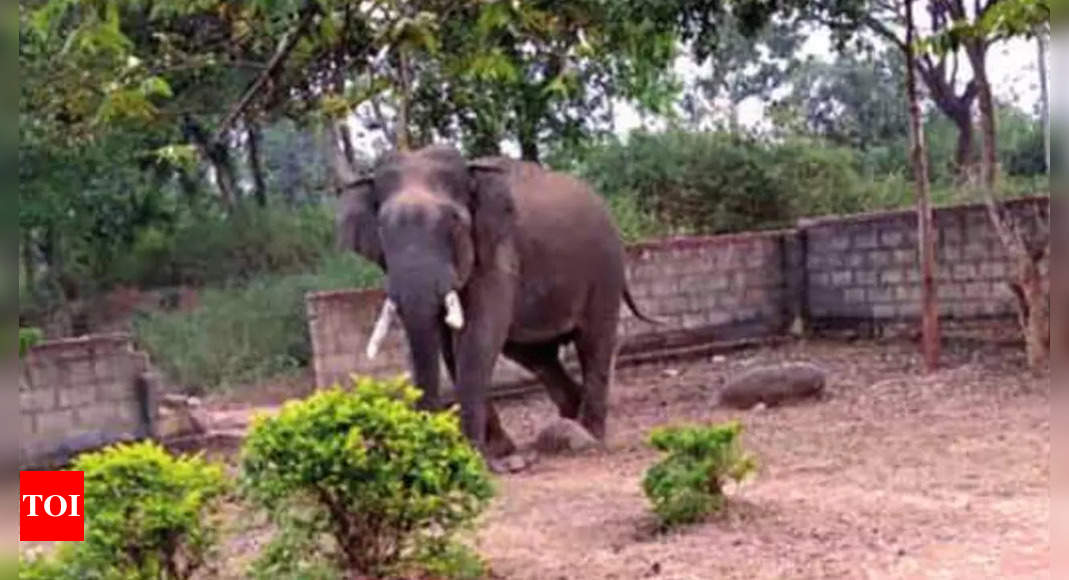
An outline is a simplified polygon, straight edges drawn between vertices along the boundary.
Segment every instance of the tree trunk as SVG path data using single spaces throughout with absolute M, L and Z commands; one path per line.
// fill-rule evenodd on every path
M 919 252 L 922 272 L 922 349 L 926 370 L 931 373 L 938 367 L 940 356 L 940 332 L 935 277 L 935 237 L 933 228 L 927 155 L 922 122 L 922 117 L 917 88 L 914 37 L 913 0 L 906 0 L 906 25 L 907 93 L 910 120 L 911 154 L 917 198 Z
M 410 104 L 411 92 L 407 56 L 403 46 L 399 50 L 399 95 L 396 138 L 396 148 L 400 151 L 406 151 L 410 149 L 411 143 L 409 127 L 410 119 Z
M 997 135 L 994 102 L 991 88 L 986 71 L 986 53 L 987 49 L 985 39 L 972 39 L 966 45 L 966 52 L 971 63 L 977 88 L 977 95 L 979 106 L 982 137 L 981 170 L 981 181 L 984 187 L 993 193 L 996 185 L 998 170 L 997 150 L 996 139 Z
M 252 175 L 254 186 L 254 197 L 258 206 L 262 208 L 267 206 L 266 184 L 260 154 L 260 147 L 261 133 L 260 128 L 254 121 L 246 121 L 247 129 L 247 150 L 249 161 L 250 171 Z
M 1049 108 L 1049 94 L 1047 74 L 1047 31 L 1044 25 L 1036 26 L 1035 34 L 1036 36 L 1040 93 L 1040 114 L 1044 132 L 1045 154 L 1045 169 L 1049 174 L 1050 166 L 1051 144 L 1050 140 L 1051 132 Z
M 996 141 L 997 132 L 992 92 L 986 72 L 986 47 L 983 38 L 969 41 L 966 48 L 978 87 L 978 96 L 983 137 L 983 152 L 981 158 L 981 189 L 989 217 L 1003 246 L 1013 262 L 1016 275 L 1012 285 L 1018 298 L 1018 307 L 1020 322 L 1025 338 L 1027 358 L 1031 368 L 1038 369 L 1045 365 L 1049 357 L 1050 328 L 1049 317 L 1049 298 L 1043 288 L 1039 265 L 1044 254 L 1030 251 L 1019 228 L 1011 227 L 1003 217 L 996 201 L 996 191 L 998 172 Z
M 523 160 L 540 163 L 540 154 L 537 136 L 537 121 L 531 113 L 531 107 L 521 101 L 516 107 L 517 138 L 521 149 L 521 157 Z
M 953 171 L 959 182 L 966 183 L 975 163 L 975 156 L 974 129 L 969 108 L 961 115 L 950 117 L 956 126 L 958 132 Z

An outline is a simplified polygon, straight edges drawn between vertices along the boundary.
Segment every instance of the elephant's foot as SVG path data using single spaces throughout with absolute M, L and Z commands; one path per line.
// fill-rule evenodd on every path
M 496 474 L 517 473 L 521 472 L 531 467 L 537 461 L 537 456 L 532 453 L 525 454 L 513 453 L 509 455 L 489 460 L 488 465 L 491 471 Z
M 486 445 L 487 455 L 491 458 L 501 458 L 515 453 L 517 448 L 501 423 L 500 418 L 493 403 L 488 401 L 487 404 Z

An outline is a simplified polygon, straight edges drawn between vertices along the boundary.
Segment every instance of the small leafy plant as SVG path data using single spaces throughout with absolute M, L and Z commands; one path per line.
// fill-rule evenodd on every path
M 673 426 L 654 429 L 650 435 L 649 444 L 668 455 L 647 470 L 643 483 L 643 489 L 662 525 L 667 528 L 699 521 L 722 508 L 724 503 L 723 487 L 730 480 L 740 483 L 755 470 L 756 464 L 753 458 L 742 450 L 739 440 L 742 428 L 736 421 L 724 424 L 707 426 Z
M 226 479 L 220 466 L 208 463 L 199 456 L 174 457 L 153 441 L 115 446 L 78 457 L 71 469 L 84 472 L 85 490 L 84 498 L 86 531 L 85 542 L 62 545 L 50 555 L 22 562 L 20 577 L 47 580 L 72 578 L 186 580 L 203 568 L 217 543 L 219 526 L 211 515 L 216 502 L 227 490 Z
M 19 358 L 24 357 L 31 348 L 42 341 L 44 337 L 42 332 L 39 328 L 27 327 L 20 327 L 18 332 L 19 342 Z
M 321 562 L 329 562 L 338 572 L 376 576 L 431 572 L 429 568 L 470 570 L 470 562 L 455 566 L 456 533 L 473 522 L 493 496 L 490 474 L 480 454 L 464 439 L 455 414 L 424 412 L 413 407 L 421 393 L 403 380 L 385 381 L 363 378 L 354 380 L 354 388 L 346 390 L 338 386 L 288 404 L 273 418 L 257 417 L 242 451 L 242 487 L 254 503 L 269 512 L 278 532 L 253 567 L 254 575 L 265 577 L 291 575 L 295 569 L 322 569 Z

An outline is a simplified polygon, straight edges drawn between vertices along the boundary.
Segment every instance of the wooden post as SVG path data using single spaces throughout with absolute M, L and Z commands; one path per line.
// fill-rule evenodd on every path
M 940 356 L 940 333 L 935 276 L 935 237 L 930 199 L 930 187 L 927 156 L 916 78 L 915 27 L 913 16 L 913 0 L 905 0 L 906 25 L 907 94 L 909 105 L 911 149 L 911 155 L 917 199 L 919 253 L 922 273 L 922 349 L 926 371 L 931 372 L 938 367 Z

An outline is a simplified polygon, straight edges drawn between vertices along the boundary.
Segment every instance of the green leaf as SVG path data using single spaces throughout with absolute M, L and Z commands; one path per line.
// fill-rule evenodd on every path
M 167 81 L 161 77 L 157 76 L 153 76 L 142 80 L 140 89 L 142 94 L 146 97 L 161 96 L 167 98 L 173 97 L 173 93 L 171 87 Z

